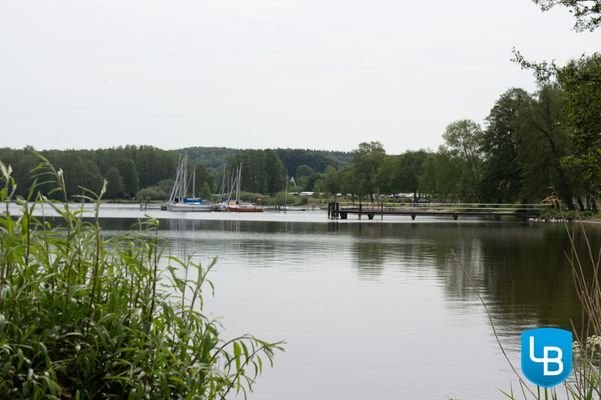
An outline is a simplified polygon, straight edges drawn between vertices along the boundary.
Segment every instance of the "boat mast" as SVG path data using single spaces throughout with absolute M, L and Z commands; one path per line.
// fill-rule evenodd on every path
M 191 196 L 192 198 L 196 198 L 195 191 L 195 180 L 196 166 L 194 166 L 192 177 L 192 192 Z
M 169 199 L 169 203 L 173 203 L 175 200 L 178 195 L 179 197 L 180 187 L 181 173 L 182 157 L 183 156 L 179 155 L 178 160 L 178 165 L 177 167 L 175 180 L 173 185 Z
M 180 187 L 180 197 L 183 201 L 184 196 L 185 198 L 186 196 L 188 182 L 187 175 L 187 155 L 185 152 L 183 159 L 182 167 L 183 173 L 183 178 Z
M 241 178 L 241 171 L 242 163 L 240 163 L 238 169 L 238 174 L 236 192 L 236 204 L 239 204 L 240 196 Z
M 288 187 L 288 182 L 289 178 L 287 174 L 286 176 L 286 180 L 285 195 L 285 207 L 284 212 L 288 211 L 287 210 L 287 203 Z

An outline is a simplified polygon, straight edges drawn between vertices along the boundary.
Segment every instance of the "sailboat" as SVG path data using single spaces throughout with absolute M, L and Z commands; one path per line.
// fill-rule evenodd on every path
M 188 167 L 188 161 L 187 154 L 184 154 L 184 157 L 180 156 L 176 173 L 176 177 L 172 189 L 169 200 L 162 208 L 171 211 L 209 212 L 212 211 L 214 204 L 210 201 L 195 197 L 195 170 L 194 170 L 191 181 L 192 181 L 192 196 L 188 197 L 188 186 L 189 188 L 187 165 Z
M 242 202 L 240 200 L 240 195 L 241 175 L 242 165 L 241 162 L 237 169 L 236 174 L 235 182 L 236 194 L 235 200 L 229 200 L 227 203 L 226 210 L 229 212 L 262 212 L 264 211 L 263 207 L 254 204 Z

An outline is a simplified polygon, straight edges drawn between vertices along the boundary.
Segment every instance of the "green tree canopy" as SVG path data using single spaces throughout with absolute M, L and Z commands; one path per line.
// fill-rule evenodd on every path
M 356 186 L 353 192 L 361 196 L 369 196 L 373 202 L 373 194 L 377 192 L 377 184 L 376 180 L 379 169 L 385 157 L 385 151 L 381 143 L 372 141 L 368 143 L 360 143 L 358 148 L 352 152 L 353 156 L 352 172 L 356 179 Z
M 540 6 L 543 11 L 547 11 L 556 6 L 560 5 L 568 8 L 569 12 L 576 17 L 575 29 L 581 31 L 586 30 L 593 31 L 601 25 L 601 0 L 533 0 L 536 4 Z
M 139 189 L 139 178 L 137 169 L 134 161 L 128 158 L 124 158 L 119 161 L 118 166 L 119 172 L 123 180 L 124 191 L 126 192 L 127 197 L 133 197 Z
M 487 160 L 483 174 L 481 193 L 485 200 L 498 203 L 515 201 L 519 197 L 522 181 L 523 165 L 519 157 L 519 151 L 521 136 L 530 120 L 530 107 L 533 100 L 525 90 L 517 88 L 513 88 L 502 94 L 493 107 L 487 119 L 488 126 L 484 134 L 483 147 Z
M 471 120 L 463 119 L 454 122 L 448 125 L 443 136 L 445 143 L 443 146 L 444 150 L 452 157 L 457 157 L 461 162 L 461 183 L 464 200 L 479 201 L 480 197 L 480 186 L 482 179 L 482 167 L 484 163 L 483 144 L 484 146 L 484 134 L 479 124 Z
M 111 167 L 107 172 L 105 179 L 107 180 L 106 195 L 107 198 L 114 199 L 121 196 L 124 188 L 123 180 L 118 169 L 115 167 Z

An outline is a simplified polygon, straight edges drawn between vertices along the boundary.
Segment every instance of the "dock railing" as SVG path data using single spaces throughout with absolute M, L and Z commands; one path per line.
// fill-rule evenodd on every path
M 524 204 L 482 203 L 424 203 L 420 202 L 414 203 L 397 203 L 393 205 L 389 203 L 364 203 L 354 204 L 350 203 L 330 202 L 328 205 L 328 219 L 347 219 L 348 215 L 357 214 L 360 220 L 362 215 L 367 215 L 369 219 L 373 219 L 375 215 L 379 215 L 383 218 L 384 215 L 407 215 L 414 219 L 419 215 L 428 215 L 437 216 L 450 215 L 456 220 L 461 216 L 490 216 L 498 219 L 502 216 L 514 216 L 522 218 L 530 218 L 537 217 L 545 210 L 553 206 L 552 205 L 540 203 Z

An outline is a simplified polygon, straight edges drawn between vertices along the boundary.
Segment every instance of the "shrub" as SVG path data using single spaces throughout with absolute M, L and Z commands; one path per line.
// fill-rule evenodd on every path
M 98 195 L 86 190 L 85 199 L 95 203 L 94 222 L 84 222 L 82 209 L 72 210 L 67 202 L 55 203 L 36 193 L 36 183 L 30 188 L 28 199 L 15 199 L 21 210 L 18 216 L 11 215 L 9 204 L 13 199 L 16 186 L 9 167 L 0 162 L 0 201 L 5 203 L 5 210 L 0 216 L 0 399 L 122 399 L 223 399 L 230 391 L 241 391 L 245 396 L 262 370 L 264 361 L 271 363 L 275 352 L 282 349 L 281 342 L 271 343 L 246 335 L 225 341 L 220 335 L 220 325 L 203 314 L 203 288 L 213 286 L 206 278 L 215 261 L 205 267 L 195 262 L 164 256 L 157 232 L 158 221 L 150 219 L 142 224 L 139 233 L 126 236 L 106 238 L 101 234 L 98 216 L 103 189 Z M 57 192 L 67 199 L 63 173 L 44 160 L 34 172 L 37 176 L 53 184 Z M 59 216 L 56 224 L 34 217 L 40 207 L 51 207 Z

